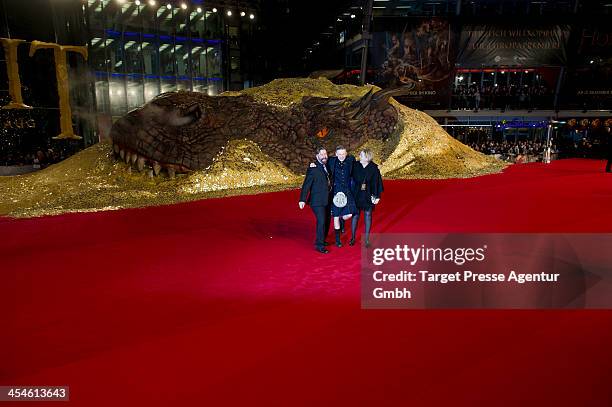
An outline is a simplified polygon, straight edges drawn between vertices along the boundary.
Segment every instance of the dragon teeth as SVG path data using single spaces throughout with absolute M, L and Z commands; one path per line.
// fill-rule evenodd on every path
M 141 156 L 138 156 L 137 159 L 137 165 L 138 171 L 143 171 L 145 163 L 145 158 Z

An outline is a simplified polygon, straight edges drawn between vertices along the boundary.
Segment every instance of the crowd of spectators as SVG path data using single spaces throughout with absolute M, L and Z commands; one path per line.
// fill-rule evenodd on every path
M 496 110 L 519 109 L 517 110 L 551 109 L 553 103 L 552 94 L 549 88 L 542 84 L 534 86 L 500 85 L 501 86 L 486 85 L 481 88 L 476 85 L 469 86 L 462 84 L 458 84 L 453 91 L 452 109 L 477 111 L 483 109 Z
M 13 151 L 0 154 L 0 166 L 33 166 L 34 169 L 40 169 L 52 164 L 62 161 L 70 155 L 65 149 L 49 148 L 47 149 L 39 149 L 32 152 L 21 152 Z
M 516 163 L 533 162 L 543 161 L 546 153 L 546 142 L 535 140 L 511 141 L 500 141 L 487 140 L 466 143 L 473 149 L 488 155 L 493 155 L 500 159 L 510 162 Z M 600 158 L 602 155 L 602 146 L 600 142 L 585 137 L 578 140 L 573 140 L 565 138 L 557 140 L 552 140 L 550 148 L 550 159 L 553 160 L 560 158 L 579 157 L 577 158 Z
M 496 141 L 488 140 L 483 142 L 478 142 L 468 143 L 469 146 L 475 150 L 488 155 L 493 155 L 498 158 L 507 161 L 517 163 L 542 161 L 546 147 L 544 142 L 536 141 Z M 551 158 L 554 158 L 559 152 L 555 144 L 551 144 Z
M 570 152 L 572 157 L 587 158 L 600 158 L 605 155 L 604 148 L 605 146 L 602 142 L 602 140 L 584 137 L 578 140 L 567 140 L 562 146 L 562 150 L 565 151 Z

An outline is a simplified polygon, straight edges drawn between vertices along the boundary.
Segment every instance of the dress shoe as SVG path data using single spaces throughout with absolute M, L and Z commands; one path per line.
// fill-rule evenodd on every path
M 351 238 L 349 242 L 350 247 L 351 246 L 354 246 L 355 242 L 355 239 L 353 238 Z
M 328 254 L 330 252 L 326 249 L 324 248 L 316 248 L 316 252 L 317 251 L 324 254 Z

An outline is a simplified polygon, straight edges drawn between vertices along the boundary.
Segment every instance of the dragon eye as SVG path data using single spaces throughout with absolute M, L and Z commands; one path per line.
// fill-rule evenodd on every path
M 319 138 L 325 138 L 329 133 L 329 129 L 326 127 L 324 127 L 316 133 L 316 137 Z
M 182 110 L 178 109 L 173 109 L 170 113 L 166 118 L 167 123 L 172 126 L 184 126 L 189 125 L 199 120 L 202 115 L 202 111 L 200 107 L 196 104 Z
M 186 117 L 190 117 L 191 121 L 191 123 L 195 121 L 199 120 L 203 113 L 199 105 L 195 104 L 186 109 L 186 111 L 182 114 Z

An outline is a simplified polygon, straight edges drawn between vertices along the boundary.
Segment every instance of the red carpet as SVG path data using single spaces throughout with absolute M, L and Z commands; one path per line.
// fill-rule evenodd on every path
M 0 385 L 70 385 L 71 405 L 88 406 L 313 405 L 510 405 L 612 406 L 612 311 L 453 311 L 359 310 L 359 247 L 345 247 L 324 256 L 313 251 L 314 218 L 310 209 L 298 210 L 296 191 L 251 196 L 208 200 L 171 206 L 23 220 L 0 219 L 1 248 L 0 321 Z M 565 160 L 548 165 L 532 164 L 510 167 L 505 173 L 466 180 L 423 181 L 387 181 L 385 193 L 374 215 L 374 232 L 455 231 L 498 232 L 612 232 L 612 174 L 603 173 L 603 161 Z

